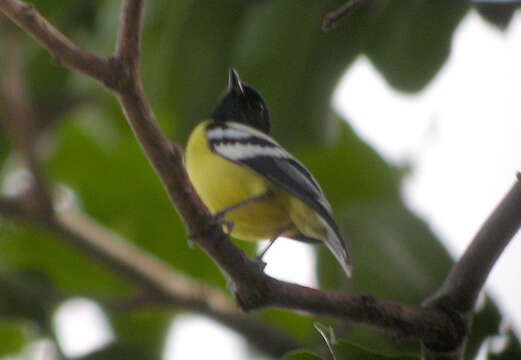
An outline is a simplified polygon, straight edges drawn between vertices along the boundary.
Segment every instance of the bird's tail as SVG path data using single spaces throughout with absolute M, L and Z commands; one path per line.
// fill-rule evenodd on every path
M 318 217 L 324 226 L 325 230 L 325 244 L 337 260 L 344 271 L 346 273 L 347 277 L 351 277 L 352 268 L 351 261 L 346 245 L 343 239 L 340 234 L 338 227 L 332 219 L 329 221 L 321 216 Z

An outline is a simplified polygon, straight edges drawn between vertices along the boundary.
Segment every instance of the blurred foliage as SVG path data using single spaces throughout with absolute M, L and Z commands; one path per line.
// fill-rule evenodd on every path
M 79 360 L 103 360 L 107 359 L 114 360 L 126 360 L 130 359 L 135 360 L 145 360 L 154 359 L 150 355 L 145 352 L 142 348 L 133 344 L 123 343 L 119 342 L 115 342 L 106 347 L 93 352 L 85 356 L 77 358 Z
M 383 354 L 379 353 L 376 351 L 360 347 L 361 346 L 344 341 L 338 341 L 332 345 L 332 349 L 334 354 L 337 359 L 346 359 L 369 360 L 384 360 L 388 359 L 403 360 L 419 360 L 419 356 L 410 354 L 399 354 L 395 353 Z
M 336 359 L 377 360 L 418 360 L 420 359 L 419 355 L 400 353 L 380 353 L 368 348 L 364 348 L 352 343 L 344 341 L 338 341 L 331 344 L 331 350 L 335 360 Z M 284 356 L 282 360 L 321 360 L 323 358 L 313 353 L 306 351 L 294 351 Z
M 504 1 L 490 0 L 474 0 L 472 5 L 474 6 L 482 17 L 502 30 L 506 30 L 510 23 L 516 10 L 521 9 L 521 1 L 517 0 L 508 0 Z
M 292 351 L 284 356 L 281 360 L 318 360 L 322 359 L 321 357 L 313 353 L 306 351 Z
M 355 15 L 345 18 L 333 32 L 325 34 L 320 29 L 323 15 L 343 4 L 341 0 L 274 0 L 256 1 L 234 0 L 160 0 L 147 2 L 143 29 L 142 74 L 145 88 L 161 127 L 173 141 L 184 144 L 191 128 L 211 112 L 226 84 L 227 67 L 235 66 L 244 80 L 254 85 L 263 95 L 270 107 L 274 136 L 300 158 L 318 179 L 335 209 L 335 216 L 348 236 L 354 259 L 354 277 L 348 282 L 327 250 L 316 246 L 320 287 L 365 293 L 410 304 L 418 304 L 441 284 L 451 265 L 452 260 L 425 223 L 407 209 L 399 195 L 403 171 L 385 162 L 372 148 L 363 142 L 346 122 L 331 111 L 330 99 L 338 80 L 359 55 L 367 56 L 388 82 L 399 91 L 419 91 L 432 80 L 450 53 L 452 33 L 468 10 L 467 1 L 403 0 L 380 0 L 361 8 Z M 226 290 L 226 281 L 217 267 L 201 250 L 188 248 L 185 231 L 161 185 L 131 133 L 115 99 L 98 84 L 80 74 L 53 65 L 48 54 L 30 38 L 21 35 L 27 89 L 41 129 L 45 130 L 41 141 L 45 174 L 55 189 L 65 186 L 73 191 L 76 205 L 91 217 L 182 272 Z M 26 294 L 12 283 L 23 274 L 33 274 L 20 279 L 25 284 L 44 283 L 46 291 L 64 296 L 80 294 L 102 298 L 133 296 L 134 286 L 43 229 L 0 219 L 0 314 L 35 323 L 43 335 L 54 338 L 48 322 L 55 308 Z M 81 46 L 106 58 L 113 50 L 121 2 L 105 0 L 87 1 L 38 0 L 32 2 L 51 22 Z M 83 359 L 159 359 L 170 319 L 176 315 L 172 309 L 145 309 L 123 312 L 105 308 L 118 340 L 109 347 L 88 355 Z M 356 325 L 335 322 L 336 334 L 344 340 L 335 345 L 338 358 L 376 358 L 370 349 L 381 348 L 384 354 L 418 352 L 417 343 L 394 342 L 384 334 Z M 294 337 L 310 349 L 324 344 L 312 325 L 315 318 L 272 308 L 253 315 Z M 489 302 L 476 316 L 467 358 L 473 358 L 484 338 L 495 335 L 502 319 L 493 303 Z M 26 341 L 17 325 L 0 320 L 0 355 L 18 350 Z M 5 132 L 0 131 L 0 183 L 21 164 L 4 164 L 12 150 Z M 518 341 L 513 339 L 504 355 L 496 355 L 495 359 L 510 359 L 521 355 Z M 316 359 L 311 353 L 296 352 L 283 359 Z M 252 255 L 254 248 L 251 244 L 237 243 Z M 0 31 L 0 65 L 4 50 Z
M 129 344 L 139 349 L 145 355 L 144 359 L 160 359 L 164 349 L 162 348 L 165 342 L 165 338 L 173 316 L 173 311 L 164 309 L 152 308 L 149 308 L 129 313 L 125 312 L 113 312 L 110 316 L 110 320 L 116 337 L 121 344 Z M 135 359 L 133 356 L 126 359 Z M 110 356 L 104 359 L 112 359 Z
M 22 326 L 13 322 L 9 321 L 4 321 L 0 320 L 0 357 L 2 356 L 11 355 L 19 352 L 22 348 L 26 339 L 25 340 L 24 330 Z

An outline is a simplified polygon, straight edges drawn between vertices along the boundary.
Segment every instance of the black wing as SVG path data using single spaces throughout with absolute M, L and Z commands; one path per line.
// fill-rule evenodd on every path
M 331 208 L 320 187 L 316 181 L 305 167 L 270 137 L 250 127 L 235 123 L 213 124 L 207 128 L 207 137 L 210 150 L 228 160 L 250 169 L 265 178 L 273 184 L 283 189 L 304 202 L 314 210 L 324 217 L 331 217 Z
M 250 127 L 241 124 L 229 122 L 225 124 L 219 123 L 208 125 L 206 134 L 209 147 L 211 151 L 228 160 L 248 168 L 302 201 L 317 213 L 326 230 L 326 245 L 335 256 L 348 276 L 350 276 L 351 269 L 349 256 L 344 242 L 341 236 L 337 225 L 331 215 L 331 208 L 319 185 L 305 167 L 271 138 L 265 134 Z

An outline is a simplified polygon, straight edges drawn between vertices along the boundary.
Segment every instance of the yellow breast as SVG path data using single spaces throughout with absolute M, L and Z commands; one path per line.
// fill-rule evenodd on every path
M 225 218 L 234 223 L 232 236 L 245 240 L 256 240 L 269 239 L 282 228 L 292 223 L 281 200 L 285 196 L 279 189 L 275 189 L 262 177 L 248 169 L 225 159 L 209 150 L 205 134 L 206 128 L 210 121 L 205 121 L 195 128 L 189 138 L 186 149 L 185 158 L 185 164 L 189 177 L 202 200 L 212 213 L 217 212 L 251 197 L 257 196 L 265 193 L 269 190 L 276 192 L 279 196 L 273 196 L 267 199 L 255 201 L 228 213 Z

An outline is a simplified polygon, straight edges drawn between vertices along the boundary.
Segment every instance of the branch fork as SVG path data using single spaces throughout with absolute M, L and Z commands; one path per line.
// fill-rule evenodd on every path
M 91 54 L 78 47 L 47 22 L 33 7 L 19 0 L 0 0 L 0 9 L 49 51 L 56 62 L 85 74 L 99 81 L 117 96 L 131 128 L 155 171 L 162 182 L 171 201 L 184 221 L 188 234 L 202 234 L 194 238 L 198 244 L 229 277 L 235 286 L 234 294 L 238 306 L 246 311 L 271 306 L 349 320 L 380 329 L 396 336 L 417 339 L 423 343 L 423 359 L 461 359 L 465 343 L 468 336 L 474 302 L 491 268 L 506 245 L 521 225 L 521 182 L 517 181 L 505 198 L 483 226 L 461 259 L 457 262 L 441 288 L 420 307 L 408 306 L 363 295 L 356 295 L 318 290 L 281 281 L 264 274 L 259 267 L 231 242 L 216 219 L 212 216 L 194 191 L 184 168 L 182 150 L 167 140 L 158 126 L 143 90 L 139 75 L 139 44 L 144 0 L 124 0 L 115 55 L 107 60 Z M 354 0 L 345 5 L 344 14 L 349 12 L 349 6 L 363 2 Z M 140 279 L 146 282 L 151 279 L 145 276 Z M 57 229 L 66 234 L 66 229 Z M 0 212 L 3 203 L 0 198 Z

